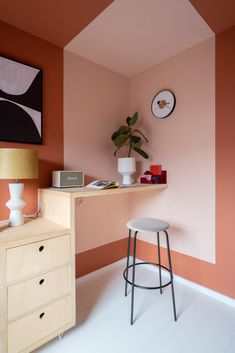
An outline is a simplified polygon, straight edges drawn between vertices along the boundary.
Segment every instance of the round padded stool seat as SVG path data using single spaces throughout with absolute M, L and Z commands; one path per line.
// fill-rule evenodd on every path
M 127 222 L 127 227 L 132 230 L 137 231 L 157 232 L 163 231 L 169 228 L 169 224 L 166 222 L 158 219 L 152 218 L 138 218 L 136 219 L 132 219 Z

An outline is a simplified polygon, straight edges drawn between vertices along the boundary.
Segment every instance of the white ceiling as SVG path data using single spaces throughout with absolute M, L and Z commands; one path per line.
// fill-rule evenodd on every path
M 65 47 L 65 49 L 127 77 L 132 77 L 142 72 L 156 64 L 214 35 L 212 31 L 200 16 L 188 0 L 116 0 L 107 8 L 77 36 Z

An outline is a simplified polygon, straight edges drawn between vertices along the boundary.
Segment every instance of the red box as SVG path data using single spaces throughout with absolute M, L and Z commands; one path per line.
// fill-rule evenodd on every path
M 145 184 L 152 184 L 151 178 L 150 180 L 146 179 L 148 178 L 140 177 L 140 183 Z
M 151 174 L 154 175 L 161 175 L 162 173 L 162 166 L 160 165 L 151 165 L 150 168 Z
M 140 183 L 146 184 L 147 183 L 148 183 L 147 179 L 143 177 L 140 177 Z
M 161 181 L 162 184 L 167 184 L 167 171 L 166 170 L 162 170 L 162 174 Z

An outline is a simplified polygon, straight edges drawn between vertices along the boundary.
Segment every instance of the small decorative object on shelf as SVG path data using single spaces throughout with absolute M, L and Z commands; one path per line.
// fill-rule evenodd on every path
M 166 170 L 162 170 L 162 166 L 160 165 L 151 165 L 150 167 L 150 171 L 146 171 L 140 178 L 140 183 L 147 184 L 166 184 L 167 182 L 167 172 Z
M 118 151 L 122 146 L 127 146 L 128 152 L 126 158 L 118 158 L 118 169 L 119 173 L 123 175 L 122 185 L 129 185 L 133 183 L 131 175 L 136 171 L 136 167 L 135 158 L 131 157 L 131 153 L 133 150 L 143 157 L 143 158 L 148 159 L 148 154 L 142 150 L 141 145 L 144 140 L 147 144 L 148 143 L 147 139 L 141 131 L 134 126 L 138 120 L 138 112 L 135 112 L 133 115 L 126 118 L 126 125 L 122 125 L 118 130 L 113 133 L 111 138 L 116 147 L 114 154 L 115 157 Z
M 161 184 L 161 175 L 151 175 L 151 183 L 154 184 Z
M 168 171 L 164 170 L 162 172 L 161 178 L 162 176 L 161 181 L 162 184 L 167 184 L 167 172 Z
M 140 182 L 146 184 L 152 184 L 151 177 L 152 179 L 152 175 L 150 171 L 146 171 L 140 178 Z
M 151 174 L 154 175 L 161 175 L 162 171 L 162 166 L 160 165 L 151 165 L 150 168 Z

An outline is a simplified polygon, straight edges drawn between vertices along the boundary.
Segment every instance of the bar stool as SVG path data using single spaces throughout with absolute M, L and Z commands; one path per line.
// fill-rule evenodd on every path
M 131 294 L 131 318 L 130 322 L 133 326 L 134 300 L 134 289 L 135 287 L 147 289 L 160 289 L 160 293 L 162 294 L 162 288 L 166 287 L 171 284 L 171 287 L 174 318 L 175 322 L 177 320 L 174 290 L 173 279 L 173 274 L 172 269 L 170 249 L 169 238 L 167 231 L 169 227 L 168 223 L 164 221 L 152 218 L 139 218 L 127 221 L 127 226 L 129 230 L 128 244 L 127 257 L 127 264 L 123 274 L 125 281 L 125 296 L 127 296 L 127 286 L 129 283 L 132 287 Z M 136 263 L 136 245 L 137 235 L 139 231 L 150 232 L 154 232 L 157 234 L 158 256 L 158 263 L 146 262 L 140 262 Z M 148 264 L 156 266 L 159 268 L 159 286 L 146 286 L 140 285 L 135 283 L 135 270 L 137 265 L 144 265 Z M 161 264 L 160 237 L 160 232 L 164 232 L 166 237 L 167 250 L 168 254 L 168 259 L 169 269 Z M 130 254 L 131 234 L 132 231 L 134 231 L 134 240 L 133 259 L 133 263 L 131 266 L 129 263 Z M 166 283 L 162 285 L 162 275 L 161 270 L 164 269 L 170 273 L 170 280 Z M 132 280 L 129 280 L 128 277 L 129 268 L 132 268 Z

